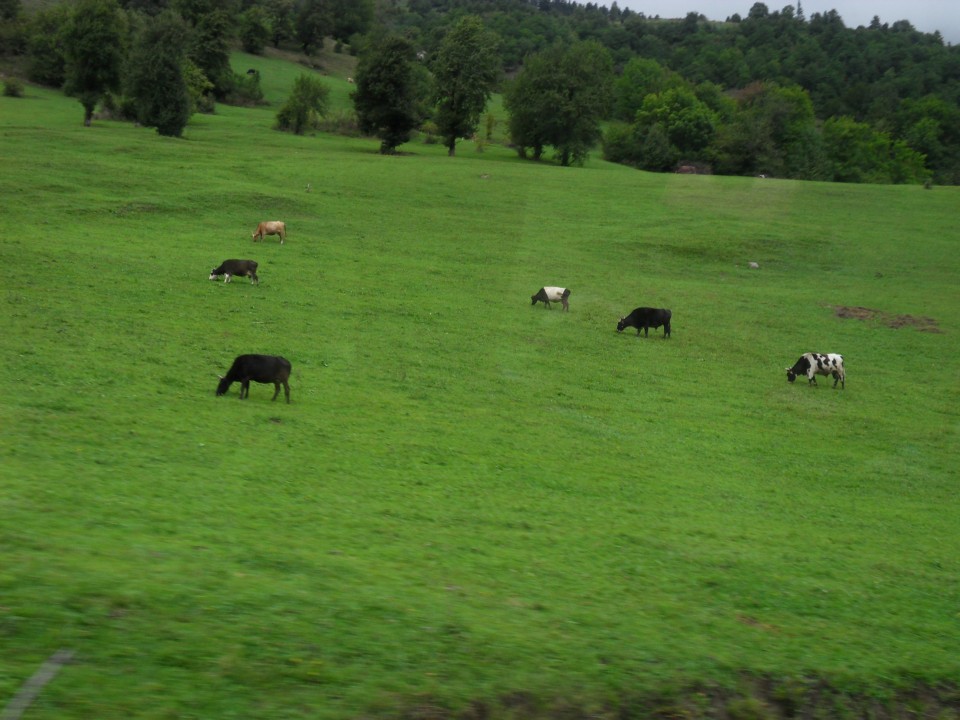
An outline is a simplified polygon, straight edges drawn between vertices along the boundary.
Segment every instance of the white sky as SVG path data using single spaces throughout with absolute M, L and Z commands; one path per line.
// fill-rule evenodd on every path
M 879 16 L 882 23 L 892 24 L 899 20 L 908 20 L 917 30 L 930 33 L 939 30 L 945 41 L 954 44 L 960 44 L 960 0 L 799 0 L 807 19 L 815 12 L 837 11 L 848 28 L 869 25 L 874 15 Z M 658 15 L 663 18 L 685 17 L 688 12 L 697 12 L 712 20 L 724 20 L 735 13 L 745 18 L 756 0 L 616 0 L 621 9 L 626 7 L 651 17 Z M 761 0 L 771 11 L 778 11 L 787 5 L 797 6 L 797 0 Z M 609 6 L 613 0 L 600 0 L 600 4 Z

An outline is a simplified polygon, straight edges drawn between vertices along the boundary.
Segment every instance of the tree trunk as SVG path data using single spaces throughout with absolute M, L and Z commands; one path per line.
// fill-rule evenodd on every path
M 456 137 L 449 139 L 447 144 L 448 152 L 448 157 L 452 157 L 455 156 L 456 142 Z
M 94 111 L 94 106 L 84 105 L 84 123 L 83 123 L 85 127 L 90 127 L 92 123 L 92 119 Z

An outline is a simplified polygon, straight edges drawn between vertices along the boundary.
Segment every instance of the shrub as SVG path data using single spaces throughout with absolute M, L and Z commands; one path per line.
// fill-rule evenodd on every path
M 249 107 L 264 104 L 263 93 L 260 83 L 260 74 L 256 72 L 251 74 L 234 74 L 234 81 L 231 89 L 225 97 L 224 102 L 229 105 Z
M 354 112 L 347 110 L 339 110 L 325 116 L 318 121 L 316 129 L 322 132 L 326 132 L 333 133 L 350 137 L 359 137 L 363 134 L 360 131 L 357 117 Z
M 318 128 L 320 120 L 327 108 L 329 88 L 313 76 L 302 73 L 295 81 L 293 89 L 290 96 L 277 115 L 276 128 L 282 131 L 288 131 L 297 134 L 302 134 L 307 130 Z
M 15 77 L 11 77 L 4 80 L 4 85 L 3 96 L 19 98 L 24 96 L 24 85 L 22 81 Z

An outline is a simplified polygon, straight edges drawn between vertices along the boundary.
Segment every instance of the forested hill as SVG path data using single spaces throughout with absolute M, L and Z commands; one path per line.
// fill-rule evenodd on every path
M 960 46 L 947 45 L 939 33 L 920 33 L 905 19 L 887 25 L 875 17 L 869 27 L 848 28 L 837 11 L 805 15 L 801 2 L 775 10 L 762 3 L 745 4 L 743 15 L 735 14 L 724 22 L 713 22 L 692 11 L 681 19 L 663 19 L 611 5 L 554 0 L 394 0 L 380 5 L 379 21 L 414 38 L 429 52 L 438 43 L 452 22 L 466 13 L 479 15 L 499 39 L 505 72 L 512 75 L 528 57 L 557 41 L 595 40 L 610 50 L 617 73 L 622 73 L 636 57 L 655 62 L 659 80 L 647 85 L 634 83 L 632 92 L 618 84 L 615 118 L 633 123 L 643 94 L 664 89 L 662 77 L 682 78 L 700 98 L 713 92 L 703 86 L 710 84 L 742 100 L 768 95 L 769 87 L 800 88 L 808 93 L 816 120 L 836 120 L 840 144 L 848 144 L 851 134 L 883 133 L 892 141 L 886 152 L 894 153 L 897 140 L 926 157 L 926 167 L 937 182 L 960 184 Z M 696 147 L 680 149 L 696 159 Z M 651 77 L 649 61 L 640 75 Z M 741 172 L 751 168 L 727 167 L 726 171 Z M 741 127 L 738 132 L 752 134 L 752 129 Z
M 228 50 L 239 45 L 255 55 L 271 47 L 313 54 L 333 37 L 338 52 L 363 53 L 364 48 L 375 50 L 386 32 L 407 41 L 424 67 L 431 71 L 443 42 L 466 16 L 479 16 L 503 71 L 499 86 L 511 115 L 511 139 L 523 155 L 527 145 L 537 159 L 545 146 L 554 148 L 563 161 L 581 158 L 595 148 L 603 120 L 603 157 L 649 170 L 672 170 L 682 165 L 727 174 L 768 174 L 790 178 L 863 182 L 928 182 L 960 185 L 960 46 L 948 45 L 938 33 L 920 33 L 906 20 L 850 29 L 836 11 L 806 15 L 800 2 L 775 11 L 759 1 L 719 23 L 692 12 L 681 18 L 664 19 L 617 7 L 566 0 L 102 0 L 127 14 L 115 30 L 135 46 L 145 38 L 133 39 L 148 17 L 178 16 L 169 31 L 190 61 L 184 74 L 193 95 L 204 95 L 191 111 L 203 111 L 205 100 L 231 103 L 256 94 L 255 79 L 236 77 L 229 66 Z M 27 78 L 46 85 L 62 87 L 66 78 L 62 36 L 74 5 L 101 5 L 99 0 L 0 0 L 0 55 L 24 55 Z M 544 111 L 554 112 L 544 90 L 568 92 L 555 70 L 564 65 L 567 75 L 580 75 L 575 58 L 594 58 L 597 62 L 580 106 L 572 108 L 565 126 L 555 118 L 544 128 Z M 418 121 L 430 121 L 435 110 L 426 94 L 413 104 L 426 108 Z M 536 64 L 539 57 L 541 74 L 527 73 L 525 89 L 512 82 Z M 523 111 L 541 126 L 523 126 Z M 130 57 L 121 75 L 129 79 Z M 549 53 L 554 72 L 544 66 Z M 475 120 L 462 136 L 475 132 Z M 157 46 L 171 52 L 171 41 Z M 588 48 L 601 48 L 603 59 Z

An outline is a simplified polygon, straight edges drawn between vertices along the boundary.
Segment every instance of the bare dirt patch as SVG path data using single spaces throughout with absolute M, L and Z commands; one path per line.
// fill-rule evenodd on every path
M 913 327 L 922 332 L 939 333 L 943 332 L 934 318 L 925 316 L 901 315 L 890 313 L 880 310 L 857 306 L 834 306 L 835 315 L 840 318 L 847 319 L 854 319 L 864 321 L 875 321 L 894 329 L 899 329 L 905 327 Z

